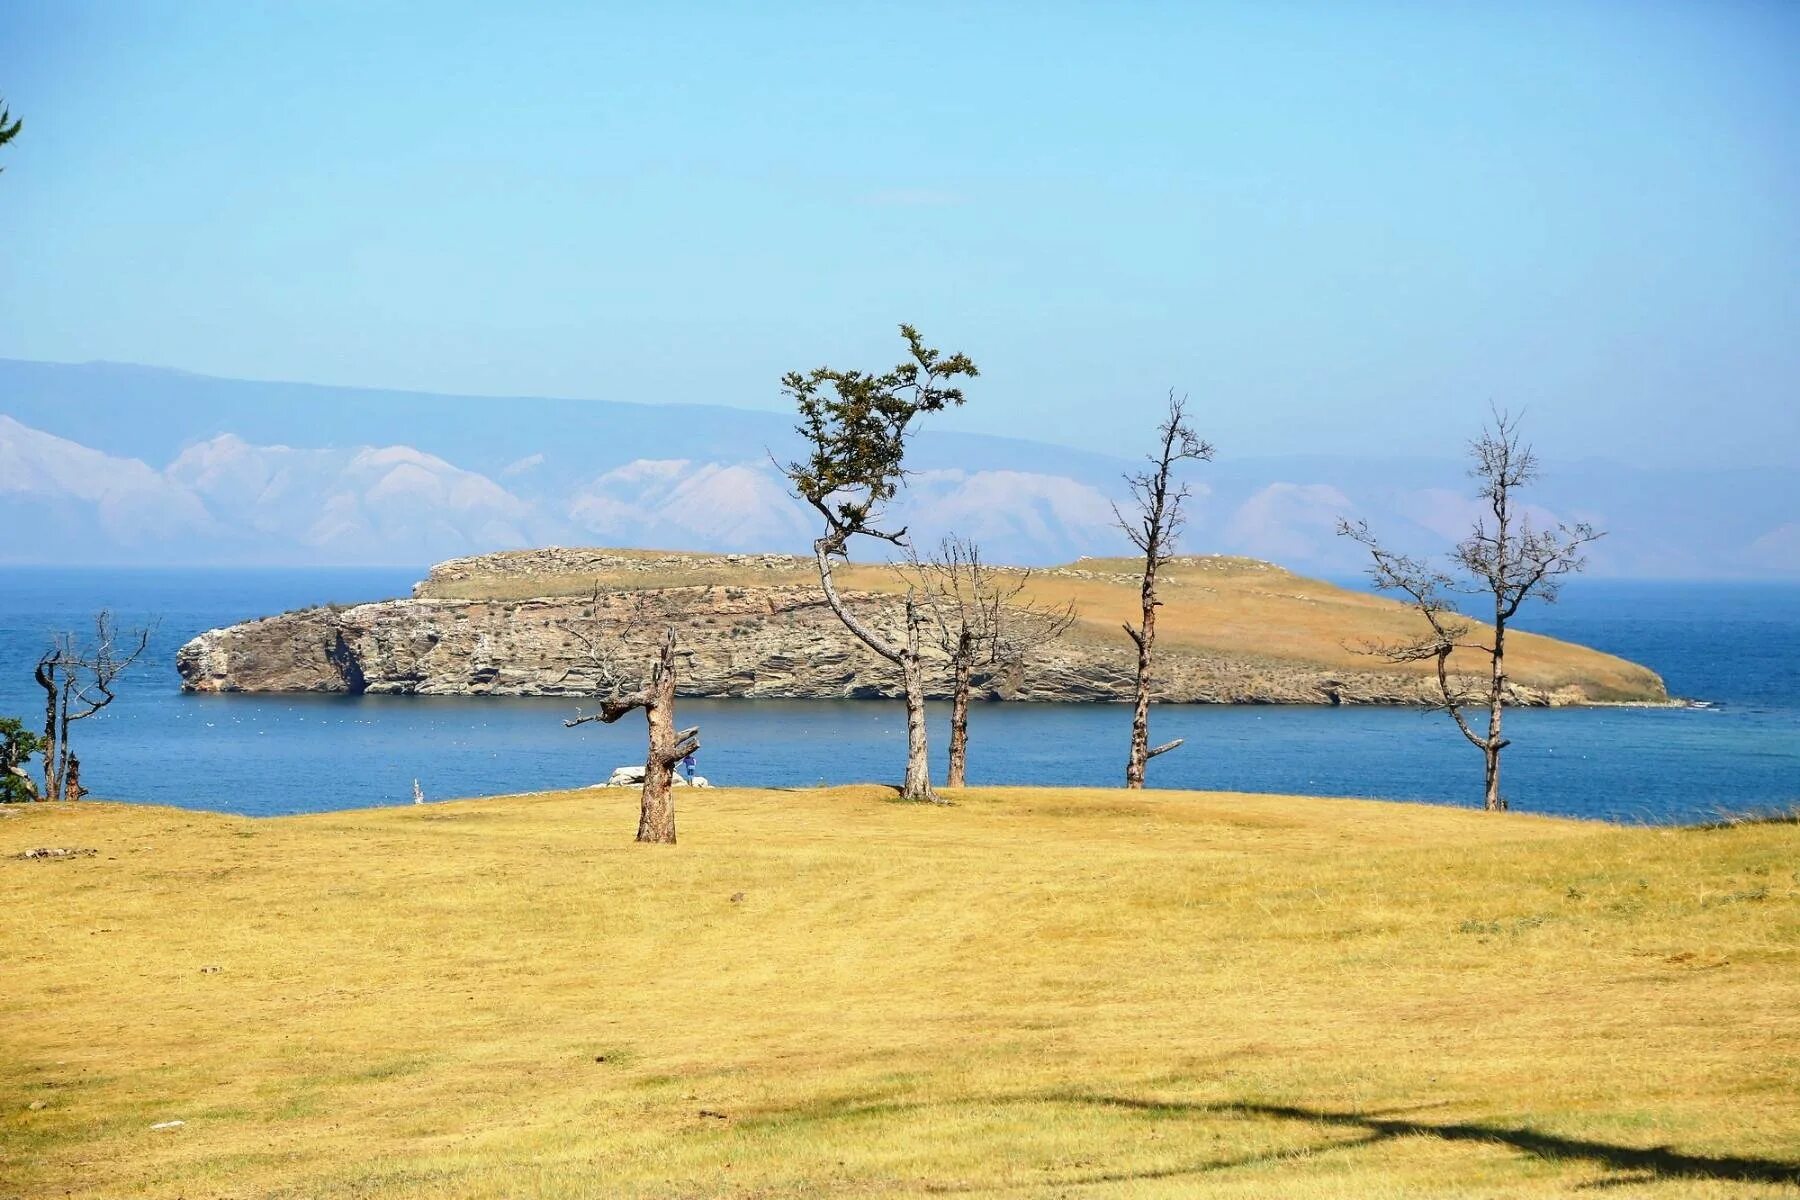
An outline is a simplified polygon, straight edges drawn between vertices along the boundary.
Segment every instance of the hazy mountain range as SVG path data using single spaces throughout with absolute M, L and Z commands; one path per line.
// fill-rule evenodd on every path
M 721 407 L 534 398 L 474 398 L 210 378 L 153 367 L 0 361 L 0 562 L 65 564 L 424 563 L 456 555 L 525 545 L 592 544 L 690 549 L 806 551 L 815 526 L 772 463 L 797 451 L 790 419 L 779 413 Z M 1401 547 L 1432 552 L 1462 532 L 1475 511 L 1461 462 L 1315 457 L 1232 458 L 1228 450 L 1190 473 L 1196 494 L 1182 550 L 1257 555 L 1312 574 L 1345 575 L 1363 566 L 1359 549 L 1333 534 L 1338 516 L 1365 519 Z M 1654 577 L 1792 577 L 1800 574 L 1800 469 L 1654 471 L 1599 459 L 1551 463 L 1533 496 L 1539 520 L 1589 520 L 1611 532 L 1591 556 L 1595 575 Z M 1039 564 L 1128 549 L 1111 518 L 1129 461 L 1029 440 L 924 431 L 911 458 L 915 470 L 896 513 L 926 543 L 951 530 L 977 538 L 992 558 Z

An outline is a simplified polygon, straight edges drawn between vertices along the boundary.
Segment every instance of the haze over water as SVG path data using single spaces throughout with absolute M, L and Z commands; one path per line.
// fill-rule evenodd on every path
M 182 695 L 172 663 L 178 645 L 202 630 L 300 606 L 403 596 L 420 572 L 411 569 L 127 570 L 45 568 L 12 570 L 0 598 L 0 711 L 36 725 L 43 701 L 29 674 L 46 632 L 105 605 L 129 619 L 160 615 L 151 659 L 129 677 L 115 706 L 77 729 L 84 781 L 96 796 L 258 816 L 410 802 L 415 777 L 431 799 L 583 786 L 643 757 L 641 721 L 565 730 L 559 722 L 575 708 L 569 699 Z M 1800 803 L 1800 585 L 1577 581 L 1556 607 L 1533 607 L 1522 626 L 1629 657 L 1662 673 L 1673 695 L 1711 701 L 1712 709 L 1599 708 L 1510 711 L 1505 791 L 1518 810 L 1627 821 L 1689 822 Z M 1152 764 L 1151 786 L 1340 795 L 1459 804 L 1479 801 L 1479 758 L 1440 714 L 1374 707 L 1158 706 L 1151 715 L 1154 739 L 1185 737 L 1188 745 Z M 904 722 L 899 702 L 683 701 L 680 720 L 702 726 L 701 772 L 718 785 L 793 786 L 895 780 L 903 758 Z M 985 704 L 972 713 L 970 783 L 1112 787 L 1120 784 L 1130 711 L 1120 705 Z M 937 705 L 933 726 L 935 765 L 941 774 L 946 711 Z

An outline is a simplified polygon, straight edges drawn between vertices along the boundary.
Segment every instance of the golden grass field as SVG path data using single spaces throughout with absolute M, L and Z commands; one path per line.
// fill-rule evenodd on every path
M 902 805 L 869 788 L 679 793 L 680 845 L 636 847 L 634 793 L 571 792 L 262 820 L 113 804 L 19 806 L 0 815 L 0 1196 L 206 1197 L 1776 1197 L 1800 1190 L 1800 825 L 1653 830 L 1377 802 L 1218 794 L 1007 789 L 955 793 L 952 807 Z M 93 848 L 92 858 L 24 862 L 14 854 L 35 846 Z
M 1378 669 L 1424 675 L 1435 669 L 1428 663 L 1389 665 L 1363 651 L 1366 643 L 1407 640 L 1425 629 L 1417 612 L 1393 600 L 1293 574 L 1273 564 L 1223 555 L 1178 558 L 1163 569 L 1157 645 L 1280 664 L 1296 663 L 1342 671 Z M 497 574 L 427 584 L 423 595 L 462 599 L 509 599 L 586 593 L 597 584 L 618 589 L 694 586 L 818 585 L 810 559 L 786 569 L 721 565 L 719 557 L 643 550 L 606 550 L 610 556 L 654 562 L 655 570 L 533 575 Z M 1663 682 L 1646 667 L 1596 650 L 1516 630 L 1509 635 L 1508 670 L 1516 682 L 1549 690 L 1579 684 L 1592 700 L 1634 702 L 1664 700 Z M 1139 620 L 1141 559 L 1084 559 L 1065 568 L 1033 571 L 1023 597 L 1052 607 L 1073 601 L 1079 618 L 1070 638 L 1124 644 L 1121 622 Z M 846 590 L 902 594 L 906 581 L 887 565 L 851 564 L 839 568 L 838 584 Z M 1456 670 L 1485 673 L 1486 660 L 1461 652 L 1451 660 Z

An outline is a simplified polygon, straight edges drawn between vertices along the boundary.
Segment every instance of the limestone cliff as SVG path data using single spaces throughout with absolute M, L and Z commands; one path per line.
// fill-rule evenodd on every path
M 702 697 L 855 698 L 897 695 L 899 680 L 886 663 L 865 651 L 825 606 L 805 560 L 775 555 L 701 556 L 599 551 L 545 550 L 454 560 L 436 567 L 411 598 L 293 612 L 205 633 L 182 648 L 177 661 L 185 689 L 200 691 L 391 693 L 439 695 L 593 695 L 610 669 L 626 675 L 667 622 L 679 626 L 681 694 Z M 1396 606 L 1243 560 L 1183 559 L 1169 575 L 1167 634 L 1159 644 L 1158 699 L 1180 702 L 1261 703 L 1420 703 L 1430 686 L 1421 674 L 1346 650 L 1348 639 L 1378 635 L 1406 614 Z M 1032 586 L 1051 598 L 1068 593 L 1085 617 L 1068 637 L 1013 670 L 978 679 L 983 697 L 1040 701 L 1118 700 L 1129 696 L 1134 659 L 1108 610 L 1134 583 L 1130 573 L 1096 560 L 1032 574 Z M 1660 680 L 1639 666 L 1546 639 L 1520 649 L 1516 701 L 1532 705 L 1664 698 Z M 847 569 L 848 599 L 874 622 L 892 622 L 898 605 L 880 568 Z M 1260 637 L 1243 631 L 1245 604 L 1269 621 Z M 1211 645 L 1194 630 L 1220 632 Z M 1318 611 L 1328 600 L 1343 612 Z

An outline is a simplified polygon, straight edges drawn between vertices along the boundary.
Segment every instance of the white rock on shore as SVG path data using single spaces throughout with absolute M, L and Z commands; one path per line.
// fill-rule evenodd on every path
M 641 765 L 627 765 L 616 768 L 604 783 L 595 786 L 612 787 L 641 787 L 644 781 L 645 767 Z M 708 788 L 712 786 L 705 776 L 694 775 L 691 781 L 678 772 L 673 776 L 673 785 L 679 787 Z

